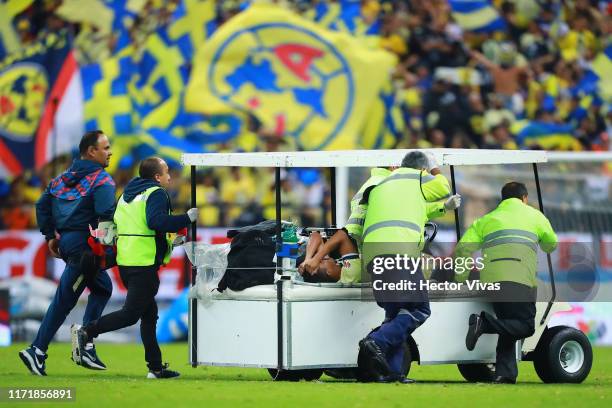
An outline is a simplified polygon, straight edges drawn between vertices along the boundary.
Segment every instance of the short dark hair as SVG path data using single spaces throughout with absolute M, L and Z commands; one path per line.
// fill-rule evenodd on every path
M 89 147 L 96 147 L 98 140 L 99 136 L 105 133 L 101 130 L 95 130 L 87 132 L 83 135 L 79 144 L 79 152 L 82 157 L 86 154 Z
M 411 168 L 419 170 L 423 168 L 427 168 L 428 161 L 427 156 L 423 153 L 419 151 L 411 151 L 402 159 L 401 167 Z
M 145 159 L 140 163 L 139 170 L 139 175 L 141 178 L 154 180 L 156 174 L 160 174 L 163 172 L 162 165 L 162 159 L 158 157 L 150 157 Z
M 523 183 L 517 182 L 509 182 L 503 186 L 501 192 L 502 200 L 505 200 L 509 198 L 516 198 L 521 199 L 526 196 L 528 196 L 528 192 L 526 187 Z

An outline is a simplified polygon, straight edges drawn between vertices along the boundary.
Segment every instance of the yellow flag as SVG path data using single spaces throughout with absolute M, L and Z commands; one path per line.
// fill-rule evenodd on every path
M 287 137 L 295 138 L 299 147 L 307 150 L 336 149 L 349 149 L 357 147 L 359 134 L 367 114 L 383 85 L 388 79 L 396 58 L 386 51 L 368 49 L 348 34 L 329 31 L 278 5 L 254 3 L 246 10 L 222 25 L 198 51 L 186 95 L 187 110 L 210 114 L 225 113 L 231 110 L 253 113 L 267 128 Z
M 105 5 L 103 1 L 99 0 L 64 0 L 55 12 L 64 19 L 68 21 L 82 23 L 88 23 L 100 30 L 103 35 L 109 35 L 112 29 L 113 17 L 113 11 Z

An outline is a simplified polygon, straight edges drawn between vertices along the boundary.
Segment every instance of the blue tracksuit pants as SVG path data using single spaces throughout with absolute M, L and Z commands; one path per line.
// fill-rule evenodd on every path
M 95 278 L 91 283 L 86 281 L 76 262 L 68 262 L 63 272 L 57 289 L 54 297 L 47 311 L 32 345 L 43 351 L 47 350 L 49 344 L 59 328 L 64 322 L 66 318 L 77 302 L 85 287 L 89 287 L 90 291 L 83 321 L 83 326 L 92 321 L 99 319 L 112 293 L 112 283 L 106 271 L 99 271 Z

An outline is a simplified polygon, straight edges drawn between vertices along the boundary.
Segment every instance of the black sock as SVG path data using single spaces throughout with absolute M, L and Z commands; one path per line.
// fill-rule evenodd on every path
M 93 342 L 93 339 L 98 336 L 97 335 L 95 329 L 96 320 L 95 322 L 90 322 L 87 326 L 83 326 L 83 330 L 84 330 L 87 336 L 87 342 L 89 343 Z

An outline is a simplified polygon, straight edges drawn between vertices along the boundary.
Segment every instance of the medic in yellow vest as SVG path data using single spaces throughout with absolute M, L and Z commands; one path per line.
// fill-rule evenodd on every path
M 73 360 L 81 366 L 87 345 L 98 335 L 130 326 L 140 321 L 140 331 L 145 352 L 145 358 L 149 372 L 146 378 L 153 379 L 172 378 L 181 375 L 177 372 L 169 369 L 167 364 L 162 364 L 162 355 L 156 337 L 158 310 L 155 299 L 160 283 L 158 272 L 161 265 L 168 263 L 173 246 L 181 244 L 182 240 L 178 238 L 172 240 L 168 233 L 176 233 L 197 220 L 198 208 L 190 208 L 186 214 L 173 215 L 170 199 L 167 190 L 171 179 L 167 163 L 159 157 L 150 157 L 140 162 L 139 175 L 128 183 L 116 207 L 114 218 L 117 228 L 117 261 L 121 278 L 128 291 L 124 306 L 119 310 L 101 317 L 82 327 L 74 324 L 71 328 L 71 333 L 73 348 Z
M 367 205 L 362 238 L 364 243 L 383 243 L 404 244 L 404 248 L 409 248 L 408 256 L 419 256 L 423 246 L 424 225 L 430 219 L 444 215 L 447 211 L 459 208 L 462 198 L 458 195 L 451 195 L 451 190 L 447 179 L 441 173 L 433 155 L 427 156 L 420 152 L 416 151 L 408 154 L 404 159 L 401 167 L 392 172 L 375 186 L 371 186 L 365 190 L 361 205 Z M 377 255 L 368 249 L 363 259 L 366 266 L 371 257 Z M 380 245 L 372 245 L 368 248 L 376 248 Z
M 469 256 L 478 249 L 482 249 L 483 267 L 480 273 L 480 281 L 493 284 L 487 294 L 492 303 L 494 314 L 484 311 L 479 314 L 473 314 L 469 317 L 466 338 L 466 347 L 469 351 L 474 349 L 479 337 L 484 334 L 498 334 L 494 383 L 515 383 L 518 373 L 516 357 L 516 342 L 531 336 L 535 330 L 537 281 L 536 276 L 538 246 L 548 254 L 557 247 L 557 237 L 548 219 L 538 210 L 528 205 L 528 193 L 525 185 L 517 182 L 510 182 L 503 186 L 501 193 L 501 202 L 494 210 L 475 221 L 460 239 L 455 252 L 458 258 Z M 458 281 L 465 280 L 469 275 L 465 273 L 455 275 Z
M 397 254 L 418 257 L 423 245 L 424 226 L 430 217 L 458 207 L 461 201 L 460 195 L 452 196 L 448 181 L 441 173 L 433 156 L 428 157 L 420 151 L 414 151 L 407 154 L 402 161 L 402 167 L 393 171 L 376 185 L 365 190 L 361 204 L 368 203 L 363 230 L 363 264 L 367 266 L 374 257 Z M 385 320 L 379 328 L 371 333 L 359 343 L 362 361 L 375 372 L 370 373 L 374 381 L 407 383 L 415 381 L 405 378 L 402 368 L 405 342 L 410 334 L 427 320 L 430 314 L 429 303 L 426 292 L 422 298 L 414 299 L 404 296 L 405 300 L 386 299 L 384 294 L 374 292 L 378 305 L 385 309 Z M 417 278 L 423 279 L 421 270 L 415 271 L 398 268 L 399 276 L 408 276 L 412 274 Z M 427 204 L 446 199 L 442 206 Z
M 176 232 L 190 225 L 197 218 L 197 209 L 191 209 L 187 214 L 173 215 L 169 196 L 166 190 L 169 184 L 169 179 L 166 162 L 158 158 L 148 158 L 151 163 L 159 162 L 158 167 L 167 170 L 156 173 L 154 177 L 137 177 L 129 182 L 124 192 L 118 201 L 114 216 L 114 221 L 117 227 L 117 265 L 122 266 L 139 266 L 164 265 L 169 262 L 173 247 L 181 242 L 175 242 Z

